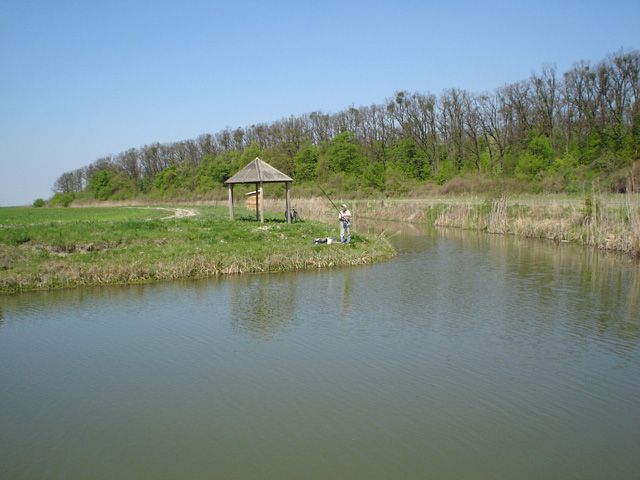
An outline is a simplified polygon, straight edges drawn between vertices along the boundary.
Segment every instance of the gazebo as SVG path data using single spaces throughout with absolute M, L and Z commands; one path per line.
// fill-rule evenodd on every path
M 290 185 L 294 180 L 257 157 L 235 174 L 223 183 L 228 187 L 229 209 L 229 214 L 232 221 L 234 217 L 233 190 L 234 184 L 255 184 L 256 190 L 256 219 L 264 224 L 264 201 L 263 184 L 268 183 L 284 183 L 286 192 L 286 218 L 288 223 L 291 223 Z

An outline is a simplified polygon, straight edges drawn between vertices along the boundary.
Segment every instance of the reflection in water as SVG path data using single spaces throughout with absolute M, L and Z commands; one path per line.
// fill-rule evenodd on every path
M 21 316 L 36 312 L 51 310 L 62 310 L 69 307 L 79 311 L 84 304 L 89 308 L 96 304 L 107 303 L 118 305 L 137 300 L 141 302 L 150 301 L 157 302 L 164 292 L 174 292 L 180 288 L 188 289 L 189 293 L 200 297 L 208 295 L 211 288 L 225 281 L 219 277 L 215 277 L 204 281 L 178 280 L 165 282 L 142 284 L 104 286 L 96 287 L 85 287 L 68 289 L 30 292 L 14 295 L 0 295 L 0 312 L 4 308 L 7 314 Z
M 394 222 L 390 221 L 378 221 L 366 218 L 358 218 L 357 229 L 366 233 L 384 233 L 389 238 L 400 237 L 408 237 L 423 236 L 428 228 L 421 224 L 410 223 L 401 221 Z
M 113 286 L 89 287 L 60 290 L 42 291 L 6 296 L 0 296 L 0 309 L 4 305 L 8 312 L 15 314 L 25 313 L 66 306 L 79 306 L 103 300 L 116 303 L 127 300 L 133 297 L 144 300 L 146 289 L 151 288 L 151 285 L 141 285 Z
M 296 307 L 296 299 L 297 283 L 295 275 L 279 275 L 252 276 L 247 278 L 234 277 L 229 279 L 231 288 L 231 318 L 233 323 L 242 330 L 268 338 L 277 330 L 283 326 L 293 321 Z
M 526 293 L 536 295 L 538 308 L 544 311 L 547 306 L 552 306 L 558 310 L 547 310 L 549 320 L 563 321 L 568 318 L 574 319 L 574 324 L 565 326 L 578 335 L 615 336 L 620 339 L 636 341 L 640 336 L 640 265 L 637 259 L 614 253 L 609 253 L 574 245 L 558 244 L 548 241 L 524 239 L 451 229 L 436 229 L 439 238 L 455 242 L 463 252 L 477 251 L 489 256 L 491 268 L 498 268 L 506 277 L 505 290 L 515 295 Z M 595 318 L 598 323 L 589 323 L 588 318 Z M 512 290 L 516 283 L 522 291 Z
M 343 285 L 342 306 L 342 310 L 343 316 L 351 312 L 352 306 L 353 282 L 353 270 L 349 269 L 345 269 L 342 276 L 343 278 Z
M 346 268 L 330 271 L 307 272 L 300 274 L 315 283 L 316 287 L 299 290 L 300 278 L 298 274 L 289 274 L 257 275 L 229 278 L 230 294 L 231 321 L 239 331 L 254 334 L 266 339 L 271 338 L 285 326 L 301 318 L 312 318 L 318 315 L 317 311 L 309 311 L 310 299 L 321 299 L 321 304 L 328 303 L 341 305 L 341 313 L 344 317 L 350 313 L 353 305 L 354 271 L 359 269 Z M 324 307 L 316 307 L 323 311 Z

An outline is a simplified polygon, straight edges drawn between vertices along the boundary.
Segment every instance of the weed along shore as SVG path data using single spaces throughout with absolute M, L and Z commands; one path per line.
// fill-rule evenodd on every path
M 593 196 L 587 197 L 581 205 L 570 205 L 554 203 L 543 205 L 538 204 L 528 205 L 510 201 L 508 197 L 503 196 L 498 198 L 490 199 L 479 205 L 463 205 L 442 207 L 432 213 L 433 223 L 437 226 L 480 230 L 493 234 L 503 234 L 573 243 L 604 250 L 614 251 L 640 257 L 640 209 L 637 198 L 627 197 L 627 201 L 619 204 L 609 204 L 603 197 Z
M 493 234 L 500 234 L 543 239 L 559 242 L 569 242 L 600 249 L 620 252 L 640 258 L 640 195 L 631 193 L 615 195 L 592 193 L 586 195 L 511 195 L 501 194 L 478 196 L 439 196 L 404 199 L 395 198 L 368 200 L 350 200 L 356 218 L 396 221 L 434 226 L 478 230 Z M 326 219 L 326 209 L 322 208 L 323 199 L 297 199 L 297 205 L 307 218 Z M 282 208 L 281 204 L 271 204 L 270 209 Z
M 360 215 L 373 218 L 404 219 L 411 222 L 425 223 L 438 227 L 450 227 L 483 231 L 492 234 L 501 234 L 543 239 L 559 242 L 570 242 L 600 249 L 620 252 L 640 258 L 640 196 L 636 194 L 609 196 L 591 194 L 585 197 L 512 197 L 505 195 L 481 198 L 477 197 L 442 199 L 435 199 L 430 202 L 418 201 L 404 201 L 364 202 L 356 204 L 354 208 Z
M 391 258 L 396 253 L 385 238 L 353 234 L 351 245 L 314 245 L 314 238 L 337 235 L 335 226 L 312 221 L 287 224 L 279 216 L 267 215 L 264 224 L 257 223 L 249 211 L 239 211 L 235 221 L 229 221 L 225 207 L 210 206 L 173 208 L 164 206 L 156 208 L 132 207 L 94 208 L 33 208 L 21 207 L 0 209 L 0 293 L 14 293 L 31 290 L 148 282 L 160 280 L 209 277 L 226 274 L 273 272 L 367 264 Z

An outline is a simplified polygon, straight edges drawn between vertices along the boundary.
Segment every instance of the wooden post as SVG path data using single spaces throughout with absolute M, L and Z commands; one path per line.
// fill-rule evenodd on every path
M 286 217 L 287 223 L 291 224 L 291 212 L 290 193 L 289 182 L 285 182 L 286 198 Z
M 258 221 L 260 220 L 259 209 L 259 185 L 260 184 L 256 183 L 255 188 L 256 188 L 255 193 L 255 197 L 256 203 L 255 201 L 256 209 L 256 220 Z
M 229 184 L 228 187 L 228 197 L 229 211 L 230 219 L 234 221 L 234 216 L 233 195 L 233 184 Z
M 264 224 L 264 201 L 263 188 L 263 184 L 264 183 L 260 182 L 259 197 L 260 217 L 260 222 Z

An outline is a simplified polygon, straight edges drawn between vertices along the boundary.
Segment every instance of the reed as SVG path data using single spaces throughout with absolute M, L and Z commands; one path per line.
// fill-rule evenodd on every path
M 583 206 L 570 205 L 566 206 L 556 204 L 538 205 L 524 207 L 517 204 L 510 204 L 508 199 L 504 197 L 491 201 L 489 209 L 474 205 L 464 205 L 446 206 L 442 209 L 434 222 L 434 226 L 474 229 L 499 234 L 509 234 L 532 238 L 540 238 L 563 242 L 574 242 L 602 249 L 618 251 L 640 257 L 640 241 L 639 200 L 636 194 L 627 194 L 624 207 L 614 206 L 607 206 L 605 198 L 596 192 L 586 198 Z
M 484 231 L 488 233 L 515 235 L 524 237 L 548 239 L 558 242 L 570 242 L 640 256 L 640 193 L 630 193 L 619 195 L 607 195 L 595 190 L 585 196 L 548 195 L 542 196 L 513 196 L 501 195 L 484 198 L 478 196 L 432 197 L 417 199 L 397 199 L 357 200 L 347 202 L 354 216 L 354 225 L 357 229 L 358 219 L 367 219 L 421 223 L 442 227 L 451 227 Z M 328 201 L 322 198 L 298 199 L 293 203 L 303 218 L 312 218 L 329 222 L 334 221 L 332 209 Z M 284 210 L 284 203 L 273 202 L 273 210 Z

